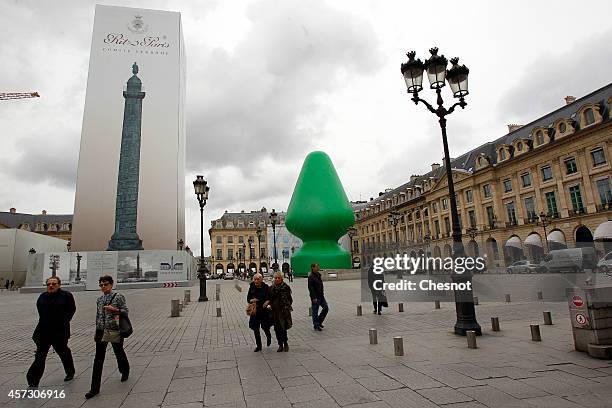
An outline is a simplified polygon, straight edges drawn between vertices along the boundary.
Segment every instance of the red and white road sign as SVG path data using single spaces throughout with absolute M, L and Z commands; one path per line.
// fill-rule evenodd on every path
M 572 303 L 573 303 L 575 307 L 582 307 L 584 304 L 584 302 L 581 296 L 577 295 L 574 295 L 572 298 Z
M 575 318 L 576 322 L 580 325 L 586 325 L 587 321 L 587 319 L 585 315 L 580 313 L 575 314 Z
M 164 284 L 163 282 L 163 286 L 164 288 L 173 287 L 178 287 L 178 282 L 165 282 Z

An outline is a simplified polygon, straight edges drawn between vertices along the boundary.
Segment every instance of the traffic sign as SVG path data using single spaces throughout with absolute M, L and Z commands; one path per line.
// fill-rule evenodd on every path
M 582 307 L 584 304 L 584 302 L 581 296 L 577 295 L 574 295 L 572 298 L 572 303 L 573 303 L 575 307 Z
M 164 288 L 173 287 L 178 287 L 178 282 L 165 282 L 164 284 L 163 282 L 163 286 Z
M 580 325 L 586 325 L 587 321 L 587 319 L 585 315 L 580 313 L 575 314 L 575 318 L 576 322 Z

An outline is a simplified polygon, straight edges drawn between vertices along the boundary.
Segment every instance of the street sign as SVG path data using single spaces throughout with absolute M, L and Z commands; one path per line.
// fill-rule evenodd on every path
M 580 325 L 586 325 L 587 323 L 587 319 L 585 315 L 581 313 L 577 313 L 575 316 L 576 323 L 577 323 Z
M 178 287 L 178 283 L 176 282 L 166 282 L 162 284 L 164 288 L 173 287 Z
M 572 298 L 572 302 L 575 307 L 582 307 L 584 304 L 584 302 L 581 296 L 577 295 L 574 295 Z

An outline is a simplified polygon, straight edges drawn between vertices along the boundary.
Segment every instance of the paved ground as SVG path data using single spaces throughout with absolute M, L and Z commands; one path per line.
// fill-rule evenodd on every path
M 156 407 L 189 408 L 206 406 L 229 407 L 290 407 L 413 408 L 524 407 L 612 407 L 612 363 L 595 360 L 573 350 L 567 307 L 563 302 L 520 301 L 511 303 L 484 302 L 476 308 L 484 332 L 475 351 L 466 347 L 466 339 L 452 334 L 455 313 L 453 304 L 443 303 L 441 309 L 435 310 L 432 303 L 409 303 L 401 314 L 394 303 L 380 316 L 371 315 L 371 305 L 363 304 L 364 316 L 355 316 L 359 297 L 359 281 L 328 282 L 325 287 L 331 310 L 323 332 L 313 332 L 308 315 L 308 300 L 305 280 L 296 280 L 292 285 L 294 292 L 294 326 L 289 332 L 290 353 L 276 353 L 274 344 L 260 353 L 253 353 L 253 342 L 244 311 L 246 293 L 237 291 L 232 281 L 210 282 L 208 303 L 191 302 L 178 318 L 170 318 L 170 299 L 182 297 L 183 288 L 136 290 L 125 291 L 136 333 L 125 342 L 132 369 L 129 381 L 121 384 L 112 352 L 108 352 L 101 395 L 86 402 L 83 397 L 89 386 L 92 364 L 94 303 L 97 293 L 85 292 L 75 294 L 78 310 L 72 326 L 73 335 L 70 342 L 77 370 L 76 379 L 66 384 L 62 382 L 64 374 L 56 354 L 50 353 L 40 389 L 65 390 L 66 399 L 18 401 L 7 396 L 9 390 L 26 388 L 24 374 L 33 358 L 34 346 L 30 337 L 37 318 L 34 307 L 36 295 L 3 292 L 0 296 L 0 406 L 49 407 Z M 540 322 L 543 310 L 552 310 L 555 326 L 541 326 L 543 342 L 535 343 L 530 341 L 529 324 Z M 394 357 L 392 336 L 404 336 L 405 357 Z M 369 345 L 367 330 L 372 327 L 378 329 L 379 345 Z M 499 316 L 502 332 L 490 332 L 490 316 Z M 214 283 L 222 284 L 221 301 L 214 301 Z M 533 295 L 518 294 L 512 299 L 529 299 Z M 223 317 L 216 317 L 216 306 L 222 307 Z M 197 287 L 192 287 L 192 299 L 197 299 Z

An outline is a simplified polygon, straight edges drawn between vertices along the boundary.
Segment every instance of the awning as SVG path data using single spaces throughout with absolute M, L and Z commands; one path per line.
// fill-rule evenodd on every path
M 548 234 L 547 239 L 547 241 L 561 244 L 566 245 L 565 239 L 563 234 L 560 230 L 555 230 Z
M 534 233 L 535 234 L 530 234 L 525 240 L 525 245 L 529 245 L 536 246 L 541 248 L 542 247 L 542 243 L 539 235 Z
M 520 238 L 517 236 L 512 236 L 505 244 L 506 247 L 512 247 L 523 250 L 522 249 L 522 247 Z
M 612 221 L 606 221 L 598 226 L 595 231 L 593 237 L 594 241 L 612 240 Z

